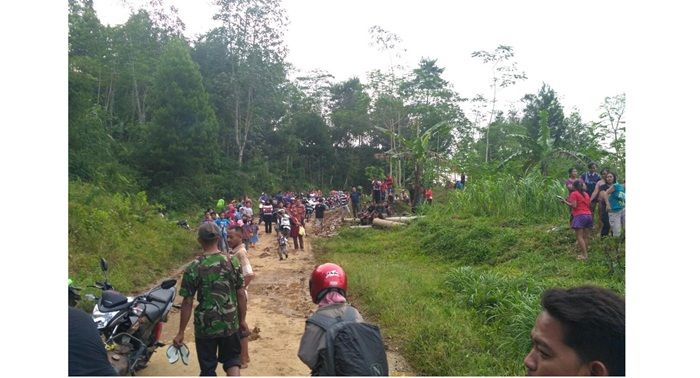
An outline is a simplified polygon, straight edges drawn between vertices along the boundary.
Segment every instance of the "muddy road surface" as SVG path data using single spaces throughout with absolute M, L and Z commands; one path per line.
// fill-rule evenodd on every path
M 249 286 L 249 296 L 247 318 L 248 325 L 253 333 L 249 346 L 251 361 L 247 368 L 241 370 L 241 376 L 309 376 L 311 371 L 297 357 L 298 345 L 305 328 L 305 319 L 312 314 L 316 307 L 310 300 L 308 292 L 308 277 L 315 263 L 312 246 L 314 239 L 313 235 L 305 237 L 305 251 L 295 250 L 290 237 L 288 248 L 289 258 L 281 262 L 277 256 L 275 234 L 266 234 L 261 226 L 261 237 L 255 248 L 249 249 L 249 258 L 256 276 Z M 194 330 L 193 321 L 191 318 L 184 336 L 191 353 L 188 367 L 179 361 L 174 364 L 168 362 L 165 353 L 167 347 L 159 348 L 154 354 L 148 366 L 136 374 L 142 376 L 198 376 L 199 372 L 194 341 Z M 388 344 L 387 354 L 391 375 L 414 375 L 406 361 Z M 160 340 L 168 346 L 171 342 L 178 329 L 180 315 L 178 309 L 173 308 Z M 307 233 L 314 234 L 312 221 L 307 224 Z M 216 374 L 225 375 L 220 363 Z M 176 300 L 177 304 L 181 303 L 182 299 L 179 295 Z M 178 290 L 181 277 L 179 273 L 178 277 Z

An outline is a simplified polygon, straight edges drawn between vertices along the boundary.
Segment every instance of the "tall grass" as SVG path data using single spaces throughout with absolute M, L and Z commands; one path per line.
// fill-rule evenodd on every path
M 525 218 L 532 221 L 562 217 L 568 215 L 568 208 L 557 199 L 557 195 L 566 196 L 567 190 L 560 180 L 543 176 L 535 171 L 522 178 L 506 174 L 485 178 L 476 182 L 467 184 L 464 190 L 454 192 L 448 199 L 451 209 L 455 212 L 468 212 L 477 216 L 488 216 L 518 218 Z
M 539 311 L 541 294 L 548 288 L 593 285 L 609 288 L 623 295 L 625 290 L 623 253 L 616 269 L 611 271 L 604 243 L 595 239 L 589 252 L 589 262 L 576 261 L 574 234 L 568 227 L 569 212 L 554 196 L 566 194 L 565 188 L 558 181 L 542 178 L 535 174 L 522 179 L 502 176 L 469 184 L 465 191 L 450 190 L 444 201 L 421 207 L 425 217 L 402 229 L 386 231 L 359 229 L 345 229 L 335 238 L 315 243 L 319 262 L 333 261 L 342 265 L 348 273 L 351 301 L 360 305 L 363 315 L 380 324 L 382 331 L 412 364 L 416 373 L 423 375 L 524 375 L 523 359 L 530 348 L 530 332 Z
M 84 287 L 103 277 L 99 267 L 99 258 L 104 257 L 109 263 L 109 279 L 117 289 L 126 293 L 142 288 L 167 274 L 174 268 L 192 258 L 196 245 L 195 235 L 178 227 L 175 221 L 162 218 L 159 213 L 159 208 L 148 203 L 147 197 L 143 192 L 133 195 L 118 193 L 110 193 L 97 186 L 76 181 L 69 184 L 69 275 L 78 285 Z

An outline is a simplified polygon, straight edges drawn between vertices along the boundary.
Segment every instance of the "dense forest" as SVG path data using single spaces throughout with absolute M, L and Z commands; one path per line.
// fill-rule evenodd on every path
M 228 198 L 263 191 L 345 188 L 354 185 L 368 186 L 370 175 L 391 174 L 399 187 L 411 188 L 414 196 L 420 196 L 420 187 L 444 185 L 450 174 L 467 173 L 470 182 L 481 177 L 504 174 L 519 177 L 529 174 L 566 178 L 565 170 L 574 165 L 582 172 L 590 160 L 611 168 L 624 178 L 625 154 L 624 93 L 600 99 L 600 118 L 586 121 L 576 112 L 566 114 L 554 88 L 543 82 L 538 92 L 523 95 L 520 109 L 497 109 L 499 90 L 525 79 L 528 73 L 518 70 L 514 48 L 502 44 L 491 51 L 474 51 L 471 56 L 491 68 L 489 94 L 459 94 L 446 79 L 437 58 L 423 58 L 412 67 L 393 65 L 349 78 L 336 78 L 321 69 L 293 77 L 284 40 L 287 17 L 278 0 L 218 0 L 215 18 L 220 25 L 194 40 L 187 39 L 176 9 L 164 7 L 159 0 L 152 0 L 146 9 L 134 10 L 126 23 L 109 27 L 100 22 L 90 0 L 69 0 L 69 175 L 72 185 L 92 184 L 109 193 L 146 193 L 149 200 L 166 210 L 213 203 L 214 198 Z M 382 54 L 398 54 L 401 37 L 375 25 L 365 37 Z

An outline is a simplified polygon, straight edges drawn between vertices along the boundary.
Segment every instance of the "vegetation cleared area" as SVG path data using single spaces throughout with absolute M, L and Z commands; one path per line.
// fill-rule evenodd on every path
M 348 273 L 351 302 L 358 304 L 394 343 L 420 375 L 524 375 L 523 360 L 530 348 L 530 333 L 540 309 L 540 296 L 545 289 L 556 287 L 571 287 L 588 284 L 609 288 L 624 296 L 624 252 L 624 239 L 595 240 L 590 251 L 590 260 L 584 263 L 576 259 L 574 235 L 568 227 L 568 214 L 562 206 L 547 206 L 548 202 L 556 205 L 557 182 L 534 175 L 519 181 L 514 187 L 507 177 L 486 180 L 465 190 L 445 193 L 444 202 L 422 208 L 426 216 L 405 228 L 390 231 L 370 229 L 344 229 L 338 237 L 317 242 L 318 263 L 332 261 L 344 267 Z

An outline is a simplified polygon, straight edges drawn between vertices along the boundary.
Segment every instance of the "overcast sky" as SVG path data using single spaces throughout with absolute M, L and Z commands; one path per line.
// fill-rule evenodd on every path
M 281 0 L 289 18 L 286 40 L 289 50 L 288 61 L 300 70 L 323 69 L 334 75 L 337 82 L 357 75 L 362 81 L 369 70 L 388 67 L 388 57 L 370 46 L 369 27 L 377 25 L 400 36 L 406 51 L 402 63 L 410 69 L 416 68 L 421 57 L 436 59 L 439 66 L 445 68 L 444 76 L 462 97 L 472 97 L 479 93 L 489 96 L 489 67 L 470 55 L 474 50 L 494 50 L 500 44 L 513 46 L 519 68 L 527 73 L 528 79 L 502 91 L 498 107 L 505 110 L 512 106 L 522 110 L 520 100 L 525 93 L 536 93 L 543 82 L 549 84 L 558 94 L 567 116 L 576 106 L 586 121 L 597 120 L 598 108 L 606 97 L 626 92 L 626 47 L 624 40 L 626 3 L 610 1 L 567 2 L 563 1 L 429 1 L 365 0 L 339 1 L 317 0 Z M 212 17 L 216 9 L 208 0 L 163 0 L 167 4 L 174 4 L 186 26 L 185 34 L 189 37 L 204 33 L 216 25 Z M 113 25 L 123 23 L 128 17 L 129 11 L 122 0 L 94 0 L 95 8 L 102 22 Z M 136 0 L 129 3 L 136 4 L 144 2 Z

